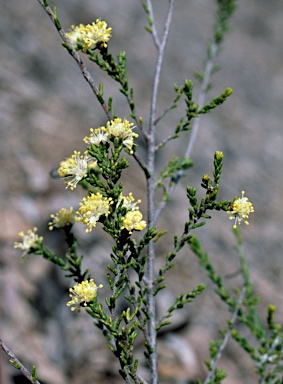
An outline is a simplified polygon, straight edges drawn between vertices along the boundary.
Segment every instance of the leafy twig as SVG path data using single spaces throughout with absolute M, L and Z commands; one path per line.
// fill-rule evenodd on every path
M 211 363 L 211 366 L 207 376 L 203 384 L 208 384 L 213 376 L 218 365 L 219 361 L 228 342 L 230 338 L 232 329 L 237 319 L 239 310 L 244 298 L 246 290 L 245 287 L 243 287 L 235 308 L 230 321 L 229 322 L 229 327 L 225 334 L 225 335 L 221 344 L 219 347 L 218 351 L 216 356 Z
M 157 33 L 153 10 L 152 8 L 152 4 L 151 0 L 146 0 L 146 8 L 144 4 L 144 6 L 149 18 L 150 26 L 153 38 L 154 43 L 157 49 L 161 48 L 160 47 L 160 41 Z
M 90 86 L 92 90 L 96 96 L 109 120 L 113 120 L 113 116 L 107 105 L 103 99 L 101 93 L 94 80 L 87 69 L 83 61 L 77 51 L 71 47 L 71 44 L 64 30 L 61 25 L 57 16 L 52 10 L 49 6 L 47 0 L 37 0 L 44 9 L 52 21 L 65 44 L 64 45 L 67 50 L 77 63 L 84 77 Z M 143 160 L 136 154 L 134 154 L 134 157 L 143 170 L 147 178 L 149 177 L 149 173 L 145 164 Z M 142 127 L 139 125 L 140 129 Z
M 205 100 L 206 95 L 210 80 L 213 70 L 215 58 L 216 58 L 219 46 L 216 42 L 213 42 L 211 46 L 210 52 L 210 56 L 207 61 L 205 66 L 203 78 L 200 91 L 199 96 L 197 101 L 200 109 L 204 106 Z M 186 149 L 185 156 L 188 157 L 190 156 L 196 139 L 199 128 L 200 121 L 200 117 L 194 119 L 190 136 L 190 139 Z
M 15 355 L 7 346 L 1 338 L 0 340 L 0 346 L 9 358 L 9 363 L 16 368 L 21 370 L 21 371 L 28 380 L 34 384 L 40 384 L 40 383 L 36 378 L 35 369 L 33 366 L 33 372 L 31 373 L 20 361 Z
M 77 63 L 84 77 L 90 86 L 92 90 L 95 94 L 98 100 L 102 106 L 109 120 L 114 119 L 108 107 L 102 98 L 101 94 L 94 80 L 87 69 L 83 61 L 80 56 L 75 49 L 73 49 L 69 40 L 64 30 L 61 25 L 57 16 L 52 10 L 49 6 L 47 0 L 38 0 L 38 1 L 50 18 L 58 31 L 62 39 L 65 44 L 64 45 L 67 50 Z

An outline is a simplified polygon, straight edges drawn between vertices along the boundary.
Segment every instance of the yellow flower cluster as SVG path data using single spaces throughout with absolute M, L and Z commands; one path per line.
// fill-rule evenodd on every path
M 138 134 L 134 133 L 132 129 L 134 128 L 132 123 L 125 119 L 124 118 L 123 122 L 121 118 L 115 118 L 115 119 L 107 122 L 106 127 L 102 126 L 96 129 L 90 128 L 91 133 L 90 136 L 84 137 L 84 143 L 98 145 L 103 141 L 108 142 L 116 138 L 121 141 L 124 146 L 133 154 L 132 148 L 134 144 L 134 138 L 138 138 Z
M 87 176 L 88 162 L 95 160 L 87 154 L 81 155 L 79 151 L 74 151 L 73 155 L 60 163 L 60 167 L 58 171 L 60 177 L 65 178 L 67 186 L 66 188 L 70 187 L 71 191 L 75 188 L 80 180 Z
M 123 199 L 123 203 L 122 206 L 126 208 L 128 210 L 138 210 L 137 204 L 141 203 L 141 200 L 137 200 L 136 202 L 133 196 L 132 192 L 130 192 L 128 196 L 124 196 L 123 194 L 120 195 L 118 199 L 118 205 Z
M 142 202 L 140 201 L 142 200 L 137 200 L 136 202 L 133 196 L 130 192 L 128 196 L 119 195 L 118 204 L 122 201 L 123 201 L 122 207 L 126 208 L 128 212 L 126 214 L 123 218 L 123 222 L 122 229 L 127 229 L 131 234 L 134 229 L 138 231 L 143 230 L 146 226 L 146 222 L 141 218 L 143 218 L 142 214 L 139 210 L 137 204 Z
M 94 50 L 98 47 L 107 47 L 107 43 L 111 36 L 112 28 L 107 28 L 107 23 L 98 19 L 94 23 L 85 25 L 81 24 L 78 26 L 71 26 L 72 32 L 66 33 L 73 47 L 76 48 L 78 43 L 82 44 L 82 51 L 86 53 L 88 49 Z
M 107 136 L 105 127 L 100 127 L 95 129 L 91 128 L 90 127 L 90 132 L 91 132 L 90 136 L 84 138 L 84 142 L 88 144 L 99 145 L 102 141 L 107 142 L 109 141 Z
M 95 228 L 97 222 L 102 215 L 108 216 L 110 212 L 110 206 L 113 202 L 111 198 L 107 198 L 98 193 L 89 195 L 81 200 L 79 209 L 76 213 L 73 208 L 67 209 L 63 208 L 55 214 L 50 215 L 52 220 L 49 223 L 49 230 L 53 230 L 55 228 L 63 228 L 67 225 L 71 225 L 77 222 L 84 224 L 87 226 L 86 232 L 91 232 L 93 228 Z M 123 224 L 121 229 L 127 229 L 131 234 L 133 230 L 143 230 L 146 226 L 146 222 L 142 219 L 142 215 L 137 205 L 141 200 L 135 201 L 131 192 L 128 196 L 119 195 L 117 206 L 123 201 L 122 205 L 128 211 L 124 217 L 122 218 Z
M 93 228 L 95 228 L 97 222 L 102 215 L 108 216 L 110 212 L 110 206 L 113 202 L 111 198 L 104 197 L 101 193 L 97 192 L 96 194 L 92 194 L 82 199 L 82 202 L 80 202 L 80 207 L 77 213 L 78 214 L 77 221 L 86 225 L 87 227 L 86 232 L 91 232 Z
M 73 225 L 76 221 L 75 211 L 74 210 L 71 206 L 69 210 L 64 208 L 63 208 L 58 212 L 57 213 L 50 216 L 52 220 L 48 223 L 49 225 L 49 230 L 53 230 L 55 228 L 53 227 L 59 228 L 63 228 L 67 225 Z
M 74 287 L 69 289 L 70 293 L 70 295 L 69 295 L 71 299 L 67 304 L 67 306 L 74 306 L 70 308 L 73 312 L 76 308 L 79 313 L 81 308 L 81 303 L 85 307 L 96 298 L 97 294 L 97 289 L 103 287 L 102 283 L 98 286 L 95 284 L 93 279 L 90 279 L 74 285 Z
M 25 235 L 23 231 L 22 230 L 19 234 L 20 237 L 22 237 L 22 242 L 15 242 L 14 244 L 14 248 L 16 249 L 20 249 L 23 251 L 22 256 L 23 257 L 27 255 L 31 250 L 32 249 L 37 250 L 35 249 L 39 249 L 40 245 L 41 242 L 42 244 L 43 238 L 44 237 L 36 235 L 37 229 L 35 226 L 32 231 L 30 228 Z
M 142 213 L 138 210 L 134 210 L 136 211 L 130 211 L 124 216 L 123 221 L 123 225 L 122 229 L 124 228 L 128 230 L 130 234 L 133 230 L 137 230 L 138 231 L 143 230 L 146 226 L 146 221 L 142 220 Z
M 249 214 L 255 211 L 252 204 L 247 197 L 244 197 L 245 191 L 241 191 L 242 195 L 240 198 L 235 198 L 231 207 L 231 211 L 227 211 L 228 214 L 232 214 L 229 219 L 232 220 L 236 219 L 233 228 L 236 228 L 238 224 L 239 226 L 243 220 L 247 226 L 250 223 L 246 220 L 249 218 Z
M 129 123 L 129 121 L 125 119 L 124 119 L 123 123 L 120 118 L 115 118 L 112 122 L 112 120 L 107 122 L 106 129 L 107 134 L 110 140 L 111 139 L 115 139 L 113 138 L 121 139 L 124 146 L 132 153 L 133 153 L 132 149 L 134 142 L 134 138 L 136 137 L 137 139 L 138 135 L 139 134 L 133 133 L 132 129 L 133 123 Z

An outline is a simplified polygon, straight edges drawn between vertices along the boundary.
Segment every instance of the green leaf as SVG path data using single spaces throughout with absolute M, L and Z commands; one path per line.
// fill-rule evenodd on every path
M 9 359 L 9 364 L 13 366 L 13 367 L 17 369 L 21 369 L 22 365 L 14 360 L 13 359 Z
M 36 368 L 34 364 L 32 367 L 32 378 L 34 381 L 38 380 L 37 373 L 36 372 Z

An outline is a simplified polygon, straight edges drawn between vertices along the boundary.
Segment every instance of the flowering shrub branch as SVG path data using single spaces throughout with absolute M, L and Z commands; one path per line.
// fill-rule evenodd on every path
M 157 58 L 154 73 L 148 127 L 144 126 L 143 119 L 138 114 L 133 88 L 129 85 L 129 77 L 126 67 L 126 53 L 122 51 L 114 59 L 109 47 L 112 31 L 105 21 L 98 19 L 90 24 L 73 26 L 67 34 L 62 27 L 55 8 L 51 9 L 47 0 L 38 0 L 56 27 L 63 41 L 63 45 L 76 61 L 104 111 L 108 120 L 105 125 L 90 129 L 90 133 L 82 139 L 86 146 L 84 153 L 74 150 L 72 155 L 58 165 L 58 175 L 71 191 L 81 185 L 86 193 L 76 208 L 63 208 L 51 216 L 49 230 L 60 229 L 64 231 L 67 248 L 66 254 L 60 257 L 45 247 L 43 236 L 38 236 L 36 228 L 20 233 L 21 242 L 16 242 L 14 247 L 23 251 L 23 257 L 29 254 L 38 255 L 59 266 L 74 282 L 69 291 L 70 300 L 65 304 L 79 314 L 83 309 L 91 317 L 96 327 L 101 330 L 110 349 L 119 362 L 119 373 L 126 383 L 142 384 L 148 382 L 155 384 L 159 383 L 157 333 L 163 327 L 171 323 L 173 312 L 194 302 L 205 291 L 205 285 L 201 283 L 193 289 L 179 294 L 158 319 L 156 312 L 156 299 L 160 291 L 166 289 L 165 274 L 174 267 L 174 260 L 185 245 L 197 257 L 201 265 L 216 288 L 215 292 L 232 314 L 227 321 L 227 328 L 222 330 L 222 338 L 210 343 L 210 360 L 206 362 L 208 372 L 204 384 L 220 383 L 227 374 L 218 368 L 218 363 L 230 338 L 234 338 L 253 360 L 262 383 L 277 376 L 283 351 L 283 339 L 281 329 L 273 320 L 275 308 L 269 305 L 266 333 L 262 324 L 256 328 L 253 321 L 260 323 L 256 311 L 257 300 L 254 294 L 245 257 L 241 252 L 238 226 L 243 221 L 248 224 L 249 215 L 254 212 L 254 207 L 246 196 L 236 197 L 232 200 L 219 201 L 219 192 L 224 156 L 220 150 L 215 152 L 213 163 L 213 175 L 203 174 L 200 184 L 206 195 L 199 200 L 196 186 L 187 186 L 187 195 L 189 206 L 187 219 L 183 225 L 183 233 L 172 237 L 172 248 L 164 257 L 162 266 L 156 271 L 156 254 L 155 245 L 166 231 L 157 232 L 156 227 L 159 216 L 171 198 L 180 179 L 193 164 L 190 156 L 195 142 L 201 117 L 225 102 L 232 93 L 230 87 L 206 104 L 205 98 L 210 87 L 211 76 L 217 69 L 215 63 L 236 6 L 236 0 L 218 0 L 212 36 L 203 72 L 196 74 L 202 85 L 196 102 L 193 95 L 194 83 L 188 79 L 180 86 L 174 85 L 176 96 L 167 108 L 158 115 L 157 110 L 161 73 L 174 7 L 174 0 L 170 0 L 162 34 L 158 34 L 151 0 L 146 0 L 143 5 L 148 21 L 146 29 L 152 36 L 157 52 Z M 234 221 L 233 229 L 237 240 L 243 286 L 234 290 L 228 287 L 204 251 L 195 231 L 206 224 L 210 211 L 226 211 Z M 107 275 L 110 293 L 106 293 L 99 276 L 92 276 L 93 272 L 82 267 L 83 256 L 78 255 L 78 241 L 73 232 L 75 225 L 83 225 L 90 237 L 99 225 L 110 238 L 113 245 L 109 260 Z M 129 108 L 129 119 L 116 116 L 112 97 L 105 101 L 102 81 L 97 87 L 79 54 L 85 55 L 118 84 Z M 132 193 L 125 194 L 123 183 L 123 172 L 130 165 L 124 153 L 135 158 L 144 173 L 147 185 L 147 217 L 139 209 L 140 199 L 136 200 Z M 183 154 L 167 160 L 160 173 L 156 173 L 156 156 L 169 142 L 182 137 L 186 140 L 186 149 Z M 171 133 L 157 144 L 156 135 L 158 125 L 172 109 L 178 108 L 182 98 L 186 107 Z M 148 377 L 142 378 L 136 351 L 136 339 L 140 333 L 143 340 L 144 353 L 148 367 Z M 252 347 L 236 328 L 238 323 L 244 324 L 255 337 L 259 345 L 258 349 Z M 137 152 L 138 131 L 147 145 L 147 159 L 140 157 Z M 164 193 L 158 202 L 156 193 L 159 189 Z M 120 312 L 119 305 L 122 301 L 127 303 L 125 308 Z M 141 232 L 140 241 L 134 238 L 136 232 Z M 37 380 L 30 376 L 30 381 Z

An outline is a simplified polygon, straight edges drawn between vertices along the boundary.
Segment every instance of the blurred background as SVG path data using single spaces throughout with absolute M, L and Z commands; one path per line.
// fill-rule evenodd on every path
M 61 271 L 44 260 L 33 256 L 27 261 L 22 260 L 19 252 L 13 249 L 13 243 L 18 240 L 18 232 L 37 226 L 47 245 L 61 255 L 65 252 L 63 234 L 59 232 L 48 233 L 49 216 L 63 207 L 76 206 L 83 195 L 82 190 L 66 191 L 63 181 L 50 178 L 50 171 L 75 150 L 85 151 L 83 140 L 90 128 L 105 124 L 105 115 L 74 61 L 62 47 L 59 34 L 37 1 L 0 0 L 1 61 L 0 72 L 0 246 L 0 337 L 27 366 L 36 365 L 41 382 L 46 384 L 121 383 L 117 370 L 117 364 L 99 332 L 85 313 L 72 313 L 66 305 L 69 285 Z M 235 91 L 226 103 L 202 119 L 199 133 L 192 155 L 194 166 L 183 179 L 159 221 L 158 230 L 169 230 L 180 235 L 187 216 L 186 185 L 198 187 L 198 196 L 203 197 L 200 185 L 202 175 L 213 171 L 213 155 L 216 150 L 223 151 L 225 157 L 219 198 L 230 201 L 244 189 L 254 206 L 256 212 L 250 216 L 250 227 L 242 226 L 244 244 L 257 294 L 261 296 L 260 312 L 263 319 L 266 315 L 266 306 L 270 303 L 277 305 L 277 321 L 283 322 L 282 284 L 283 144 L 282 125 L 283 113 L 283 4 L 279 1 L 252 0 L 248 2 L 240 1 L 218 61 L 222 69 L 212 77 L 213 87 L 206 100 L 216 97 L 229 86 Z M 186 248 L 176 261 L 176 267 L 167 275 L 168 290 L 158 298 L 158 310 L 160 314 L 173 302 L 175 296 L 203 282 L 208 286 L 203 295 L 176 316 L 175 324 L 160 335 L 159 342 L 161 384 L 188 384 L 205 377 L 204 359 L 208 358 L 208 340 L 219 338 L 218 329 L 224 326 L 229 313 L 217 297 L 212 298 L 213 287 L 193 254 Z M 121 50 L 127 51 L 130 86 L 134 86 L 138 113 L 147 123 L 156 55 L 150 34 L 145 31 L 146 18 L 140 1 L 124 0 L 92 1 L 62 0 L 56 4 L 60 21 L 67 31 L 72 24 L 90 23 L 100 17 L 113 28 L 109 49 L 115 55 Z M 198 95 L 199 86 L 193 75 L 194 71 L 201 71 L 206 57 L 206 41 L 211 36 L 214 2 L 205 0 L 193 1 L 177 0 L 163 68 L 158 107 L 159 113 L 170 104 L 174 96 L 173 83 L 181 85 L 187 77 L 195 82 L 195 99 Z M 216 214 L 198 233 L 218 272 L 224 276 L 235 273 L 239 265 L 238 255 L 233 249 L 234 240 L 228 215 L 223 212 Z M 104 283 L 111 246 L 106 235 L 99 228 L 90 235 L 85 234 L 83 226 L 77 225 L 76 233 L 80 240 L 80 250 L 85 255 L 84 264 L 90 268 L 97 283 Z M 254 367 L 232 340 L 220 364 L 229 374 L 226 384 L 255 384 Z M 103 80 L 106 97 L 113 95 L 116 114 L 122 117 L 129 117 L 129 110 L 115 83 L 83 57 L 96 83 Z M 145 179 L 133 161 L 123 178 L 125 193 L 132 191 L 135 197 L 143 200 L 141 210 L 146 216 Z M 8 365 L 7 357 L 0 352 L 0 384 L 23 384 L 28 382 L 16 370 Z M 183 152 L 189 137 L 189 133 L 182 135 L 182 140 L 170 143 L 158 154 L 158 168 L 163 168 L 165 159 Z M 178 120 L 178 110 L 173 110 L 159 124 L 158 139 L 161 140 L 174 130 Z M 166 234 L 159 245 L 157 267 L 162 265 L 165 256 L 172 243 L 172 236 Z M 155 13 L 160 33 L 162 29 L 168 1 L 155 1 Z M 137 147 L 141 157 L 145 155 L 145 143 L 140 139 Z M 232 285 L 241 284 L 241 278 L 237 276 L 227 282 Z M 141 369 L 146 376 L 140 347 Z

